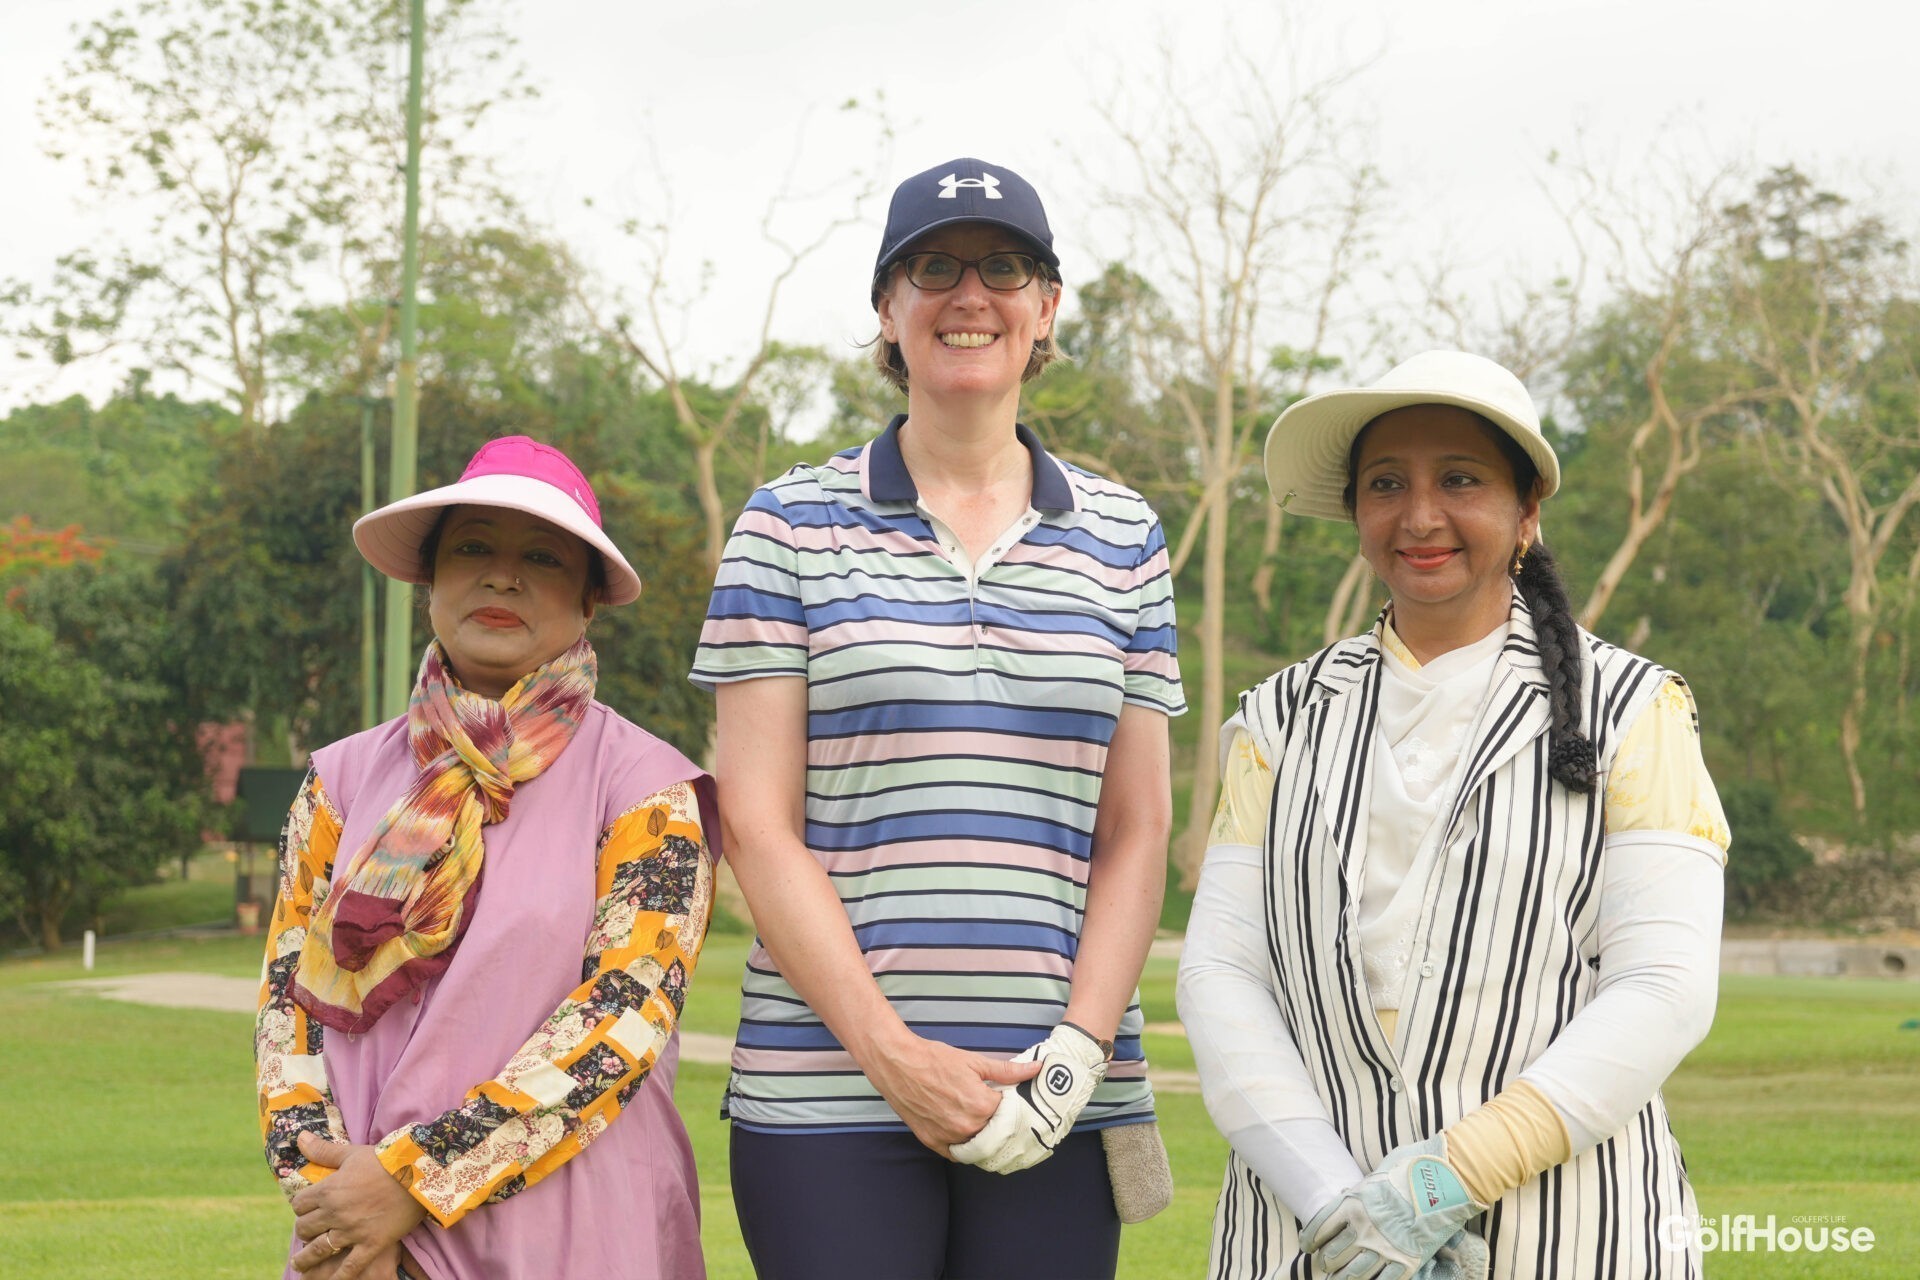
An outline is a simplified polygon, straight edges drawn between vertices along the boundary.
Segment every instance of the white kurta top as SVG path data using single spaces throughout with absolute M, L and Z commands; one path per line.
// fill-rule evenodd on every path
M 1375 783 L 1371 798 L 1358 921 L 1365 978 L 1375 1009 L 1399 1010 L 1410 966 L 1420 909 L 1440 852 L 1445 817 L 1461 781 L 1464 749 L 1484 703 L 1497 658 L 1509 634 L 1505 623 L 1481 640 L 1442 655 L 1417 668 L 1405 662 L 1392 645 L 1382 645 L 1383 675 L 1375 740 Z

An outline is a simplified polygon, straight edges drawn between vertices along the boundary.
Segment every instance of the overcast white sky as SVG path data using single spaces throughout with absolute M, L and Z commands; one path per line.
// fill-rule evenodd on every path
M 1096 243 L 1086 177 L 1115 167 L 1109 134 L 1090 104 L 1115 82 L 1139 75 L 1163 30 L 1192 59 L 1214 58 L 1231 23 L 1238 48 L 1277 53 L 1278 6 L 1218 0 L 952 0 L 939 6 L 833 0 L 801 5 L 720 0 L 666 4 L 627 0 L 519 0 L 509 17 L 541 99 L 496 119 L 486 138 L 537 218 L 558 229 L 613 283 L 633 277 L 629 253 L 607 229 L 611 216 L 655 208 L 664 171 L 688 279 L 710 258 L 712 291 L 688 330 L 684 353 L 695 366 L 727 360 L 756 322 L 773 262 L 754 242 L 763 203 L 798 154 L 801 177 L 823 183 L 870 159 L 865 133 L 833 110 L 842 101 L 883 91 L 896 135 L 890 180 L 966 153 L 1020 170 L 1047 198 L 1069 284 L 1120 246 Z M 1441 240 L 1478 272 L 1550 271 L 1565 245 L 1535 183 L 1547 151 L 1586 136 L 1627 163 L 1678 136 L 1705 150 L 1804 165 L 1847 191 L 1873 188 L 1908 211 L 1920 186 L 1919 6 L 1887 0 L 1713 3 L 1702 0 L 1353 0 L 1295 12 L 1294 31 L 1325 58 L 1378 56 L 1362 74 L 1354 100 L 1372 111 L 1393 229 L 1380 248 L 1387 263 L 1431 254 Z M 0 43 L 0 277 L 42 278 L 56 255 L 138 218 L 81 206 L 76 175 L 42 156 L 33 105 L 72 44 L 71 25 L 114 8 L 97 0 L 0 0 L 6 35 Z M 775 326 L 779 337 L 835 345 L 870 336 L 865 287 L 884 203 L 870 225 L 844 233 L 788 291 Z M 77 388 L 97 396 L 112 380 L 99 372 L 45 374 L 0 373 L 0 408 Z

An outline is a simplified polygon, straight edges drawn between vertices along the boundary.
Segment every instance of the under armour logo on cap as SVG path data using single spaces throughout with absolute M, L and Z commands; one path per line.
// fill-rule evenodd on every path
M 938 198 L 947 199 L 957 199 L 956 191 L 960 188 L 978 188 L 984 191 L 986 199 L 998 200 L 1002 198 L 998 188 L 1000 184 L 998 178 L 991 174 L 983 171 L 981 177 L 963 179 L 952 173 L 948 174 L 940 180 L 941 191 Z
M 877 307 L 879 295 L 888 286 L 887 269 L 914 248 L 919 239 L 935 229 L 969 223 L 999 227 L 1019 237 L 1036 258 L 1055 271 L 1060 263 L 1053 249 L 1053 237 L 1038 193 L 1019 173 L 1000 165 L 989 166 L 977 158 L 962 157 L 925 169 L 902 182 L 894 191 L 876 264 L 871 299 Z

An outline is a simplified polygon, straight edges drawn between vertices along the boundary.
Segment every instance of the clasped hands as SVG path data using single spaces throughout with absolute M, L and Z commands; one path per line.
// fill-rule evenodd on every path
M 1029 1168 L 1047 1159 L 1069 1132 L 1107 1070 L 1106 1053 L 1088 1032 L 1065 1022 L 1054 1029 L 1048 1038 L 1011 1059 L 1014 1064 L 1038 1063 L 1039 1070 L 1028 1079 L 1002 1089 L 1000 1102 L 983 1127 L 970 1140 L 949 1146 L 950 1158 L 996 1173 L 1011 1173 Z
M 1404 1145 L 1388 1154 L 1381 1166 L 1320 1211 L 1303 1227 L 1302 1248 L 1312 1253 L 1318 1268 L 1336 1280 L 1486 1280 L 1491 1265 L 1486 1243 L 1480 1235 L 1464 1230 L 1464 1224 L 1487 1207 L 1474 1201 L 1454 1167 L 1447 1162 L 1444 1136 Z
M 1105 1072 L 1105 1053 L 1091 1035 L 1064 1023 L 1042 1041 L 1007 1061 L 988 1057 L 907 1033 L 886 1051 L 862 1062 L 869 1079 L 923 1145 L 943 1157 L 1004 1174 L 1027 1168 L 1047 1158 L 1070 1129 Z
M 292 1259 L 294 1269 L 315 1280 L 355 1280 L 359 1277 L 393 1280 L 405 1254 L 399 1240 L 425 1217 L 425 1210 L 388 1172 L 372 1146 L 331 1141 L 310 1132 L 298 1135 L 299 1151 L 311 1163 L 333 1171 L 329 1175 L 296 1193 L 289 1202 L 296 1216 L 295 1235 L 306 1244 Z

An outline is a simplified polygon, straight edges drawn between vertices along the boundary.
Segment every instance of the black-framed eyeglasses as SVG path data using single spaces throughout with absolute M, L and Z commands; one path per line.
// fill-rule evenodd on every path
M 1037 259 L 1025 253 L 1011 252 L 995 253 L 978 259 L 966 260 L 941 252 L 925 252 L 909 255 L 902 260 L 909 283 L 923 291 L 947 291 L 959 285 L 967 267 L 974 267 L 984 287 L 997 291 L 1011 291 L 1023 288 L 1035 278 L 1039 268 Z

